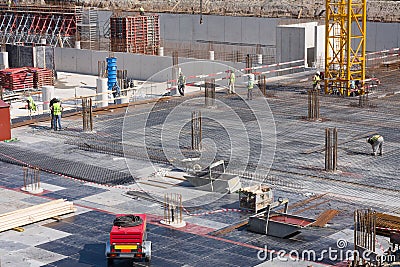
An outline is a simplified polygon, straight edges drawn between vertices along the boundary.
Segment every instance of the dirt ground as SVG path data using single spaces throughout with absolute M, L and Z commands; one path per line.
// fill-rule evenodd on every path
M 323 18 L 325 15 L 325 0 L 249 0 L 245 1 L 229 0 L 202 0 L 203 14 L 218 14 L 223 15 L 246 16 L 269 17 L 303 18 L 310 19 Z M 116 1 L 100 0 L 75 0 L 76 3 L 104 8 L 131 10 L 138 10 L 141 5 L 146 11 L 155 12 L 192 13 L 198 14 L 200 11 L 200 0 L 195 1 L 191 0 L 120 0 Z M 400 22 L 400 1 L 367 1 L 367 18 L 371 21 Z M 360 2 L 363 0 L 353 0 L 353 3 Z

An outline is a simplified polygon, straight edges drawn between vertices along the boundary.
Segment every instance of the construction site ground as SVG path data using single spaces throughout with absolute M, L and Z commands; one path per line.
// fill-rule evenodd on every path
M 298 251 L 313 250 L 319 255 L 328 248 L 337 249 L 339 240 L 345 240 L 345 249 L 353 249 L 353 211 L 358 208 L 369 208 L 398 215 L 400 211 L 400 179 L 397 174 L 399 164 L 399 100 L 398 70 L 377 69 L 369 72 L 381 80 L 381 85 L 370 95 L 367 107 L 358 107 L 358 97 L 320 96 L 321 120 L 307 121 L 307 91 L 310 86 L 311 72 L 295 75 L 267 84 L 267 103 L 275 124 L 270 126 L 275 146 L 266 157 L 273 155 L 272 165 L 263 162 L 259 152 L 259 135 L 250 133 L 246 172 L 255 174 L 243 179 L 243 183 L 265 182 L 274 189 L 275 198 L 282 197 L 289 199 L 289 213 L 315 219 L 326 210 L 338 210 L 339 214 L 325 227 L 309 227 L 301 229 L 300 234 L 284 239 L 248 232 L 245 226 L 232 230 L 226 228 L 248 219 L 249 213 L 239 209 L 238 193 L 226 194 L 214 193 L 198 190 L 185 181 L 183 171 L 171 165 L 164 149 L 172 146 L 174 135 L 162 130 L 179 128 L 179 147 L 185 155 L 190 155 L 190 126 L 184 121 L 185 115 L 174 111 L 180 105 L 185 112 L 195 107 L 205 113 L 210 112 L 224 125 L 235 125 L 235 118 L 229 116 L 222 103 L 234 109 L 246 129 L 252 129 L 255 118 L 246 111 L 246 87 L 238 85 L 237 95 L 227 95 L 224 89 L 216 92 L 217 105 L 204 108 L 203 94 L 195 91 L 184 97 L 170 97 L 154 103 L 131 105 L 127 108 L 102 110 L 94 114 L 94 132 L 82 132 L 82 120 L 80 115 L 62 118 L 64 129 L 57 132 L 50 130 L 50 122 L 39 122 L 12 129 L 12 135 L 20 141 L 0 144 L 0 214 L 62 197 L 74 202 L 78 210 L 75 214 L 62 216 L 60 222 L 51 219 L 26 226 L 23 232 L 7 231 L 0 234 L 0 266 L 106 266 L 105 246 L 115 213 L 145 213 L 149 214 L 148 237 L 153 243 L 152 266 L 312 266 L 340 265 L 341 259 L 332 260 L 326 257 L 317 262 L 293 261 L 285 255 L 286 261 L 275 258 L 258 259 L 259 251 L 264 249 L 273 250 Z M 231 160 L 229 152 L 233 148 L 227 142 L 229 135 L 241 134 L 230 127 L 228 134 L 206 117 L 203 123 L 203 138 L 213 139 L 216 149 L 216 159 L 225 159 L 233 172 L 241 169 L 243 163 L 235 154 Z M 175 229 L 160 224 L 163 214 L 162 201 L 164 193 L 181 193 L 183 199 L 185 228 Z M 324 153 L 325 131 L 326 127 L 336 127 L 338 131 L 338 172 L 324 172 Z M 22 168 L 26 165 L 38 167 L 44 192 L 36 196 L 20 191 L 24 181 Z M 374 133 L 382 134 L 385 139 L 383 156 L 371 156 L 371 147 L 366 141 L 366 137 Z M 251 106 L 255 110 L 265 110 L 265 99 L 259 91 L 255 90 Z M 389 245 L 388 238 L 378 237 L 375 250 L 381 254 Z M 131 266 L 128 261 L 115 262 L 115 266 Z M 137 262 L 136 266 L 147 266 L 144 262 Z M 176 115 L 173 120 L 168 120 L 169 114 Z M 253 172 L 253 167 L 258 164 L 260 168 Z M 144 122 L 145 128 L 135 128 Z M 168 142 L 163 145 L 160 135 Z M 179 156 L 176 150 L 172 155 Z

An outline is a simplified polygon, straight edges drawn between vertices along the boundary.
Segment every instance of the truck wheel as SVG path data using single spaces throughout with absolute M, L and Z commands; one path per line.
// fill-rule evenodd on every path
M 151 260 L 151 256 L 146 256 L 145 258 L 145 262 L 150 262 Z

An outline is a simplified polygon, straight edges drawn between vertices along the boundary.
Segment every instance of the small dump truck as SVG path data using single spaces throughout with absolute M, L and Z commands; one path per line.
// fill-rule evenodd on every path
M 115 259 L 121 259 L 144 260 L 149 263 L 151 259 L 151 250 L 152 246 L 151 241 L 147 241 L 146 224 L 146 214 L 118 214 L 114 220 L 110 235 L 110 239 L 106 245 L 106 256 L 108 265 L 112 265 Z

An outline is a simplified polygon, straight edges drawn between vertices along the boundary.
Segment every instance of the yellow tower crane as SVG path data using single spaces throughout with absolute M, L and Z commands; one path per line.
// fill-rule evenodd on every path
M 339 93 L 344 96 L 349 96 L 354 89 L 352 85 L 358 84 L 358 94 L 364 94 L 364 86 L 366 62 L 366 0 L 326 0 L 325 37 L 325 94 Z

